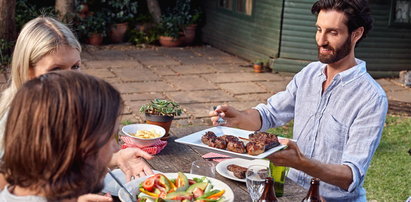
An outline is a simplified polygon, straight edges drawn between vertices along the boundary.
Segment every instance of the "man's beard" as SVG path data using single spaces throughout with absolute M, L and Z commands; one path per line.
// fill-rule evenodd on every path
M 318 46 L 318 55 L 319 61 L 323 63 L 328 64 L 334 63 L 340 60 L 346 56 L 351 52 L 351 36 L 349 36 L 342 46 L 338 48 L 334 49 L 334 48 L 328 45 L 320 46 Z M 320 52 L 320 48 L 324 48 L 327 49 L 332 50 L 332 54 L 330 55 L 322 55 Z

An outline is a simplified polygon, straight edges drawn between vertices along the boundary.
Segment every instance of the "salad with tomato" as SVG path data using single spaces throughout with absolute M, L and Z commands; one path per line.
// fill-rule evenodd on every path
M 188 179 L 184 173 L 179 172 L 176 179 L 169 179 L 164 175 L 159 173 L 152 176 L 148 178 L 139 185 L 139 190 L 140 192 L 137 196 L 137 202 L 159 202 L 163 201 L 168 202 L 223 202 L 225 190 L 213 189 L 213 185 L 211 184 L 210 180 L 205 177 L 198 178 Z

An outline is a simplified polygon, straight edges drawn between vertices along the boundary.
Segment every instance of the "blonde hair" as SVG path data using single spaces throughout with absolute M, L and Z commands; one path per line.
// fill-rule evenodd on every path
M 9 108 L 11 102 L 18 89 L 27 81 L 30 80 L 29 76 L 30 68 L 33 68 L 36 63 L 43 57 L 51 53 L 60 47 L 65 46 L 69 46 L 76 49 L 81 53 L 81 46 L 71 30 L 64 24 L 50 17 L 38 17 L 25 24 L 19 35 L 14 49 L 11 66 L 11 76 L 8 82 L 8 87 L 4 90 L 0 99 L 0 117 L 5 116 Z

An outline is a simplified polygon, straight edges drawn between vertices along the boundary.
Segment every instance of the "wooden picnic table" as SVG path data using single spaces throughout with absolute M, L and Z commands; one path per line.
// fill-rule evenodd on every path
M 171 128 L 170 137 L 168 140 L 168 145 L 158 154 L 153 159 L 148 161 L 153 169 L 166 173 L 182 172 L 186 173 L 190 173 L 191 164 L 193 161 L 201 159 L 203 155 L 210 152 L 210 150 L 206 149 L 183 144 L 177 143 L 174 140 L 192 133 L 209 128 L 211 126 L 192 126 L 194 127 L 178 128 Z M 281 201 L 301 201 L 305 196 L 307 191 L 287 178 L 284 187 L 284 196 L 277 198 Z M 245 183 L 234 181 L 226 178 L 220 175 L 216 172 L 216 178 L 227 184 L 233 191 L 235 196 L 234 202 L 245 201 L 251 201 L 251 198 L 249 197 Z

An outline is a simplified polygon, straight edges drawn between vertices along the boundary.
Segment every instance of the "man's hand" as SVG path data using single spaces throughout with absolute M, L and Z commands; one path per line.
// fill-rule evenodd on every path
M 238 121 L 237 120 L 240 113 L 239 111 L 234 108 L 230 106 L 224 105 L 219 105 L 221 106 L 217 106 L 217 107 L 214 111 L 210 111 L 209 114 L 211 116 L 211 120 L 214 126 L 223 125 L 233 127 L 237 127 L 238 123 Z M 219 121 L 217 121 L 220 117 L 225 120 L 225 123 L 223 124 L 217 122 Z
M 323 181 L 337 186 L 347 191 L 352 181 L 352 172 L 350 167 L 346 165 L 340 164 L 325 164 L 315 160 L 307 158 L 301 153 L 297 144 L 291 140 L 287 139 L 281 139 L 279 143 L 287 145 L 287 148 L 284 150 L 276 152 L 269 156 L 268 155 L 268 159 L 276 165 L 290 167 L 304 172 L 313 177 L 316 177 Z
M 144 159 L 148 160 L 153 158 L 153 156 L 152 156 L 146 152 L 138 148 L 127 148 L 121 150 L 113 155 L 110 164 L 111 165 L 115 166 L 116 165 L 125 173 L 127 182 L 131 180 L 132 177 L 139 178 L 137 177 L 142 177 L 148 175 L 154 174 L 154 173 L 150 167 L 145 161 Z
M 284 150 L 276 152 L 269 156 L 268 159 L 276 165 L 279 166 L 283 166 L 295 168 L 300 170 L 299 167 L 301 163 L 305 157 L 304 156 L 300 151 L 296 143 L 289 139 L 279 139 L 279 142 L 284 145 L 287 145 L 287 148 Z
M 261 128 L 261 124 L 260 115 L 258 111 L 253 109 L 248 109 L 244 111 L 240 111 L 236 109 L 233 107 L 226 105 L 220 105 L 213 111 L 209 111 L 209 115 L 211 118 L 212 124 L 215 126 L 222 125 L 217 122 L 217 121 L 220 117 L 225 120 L 224 126 L 240 128 L 248 130 L 258 130 Z

